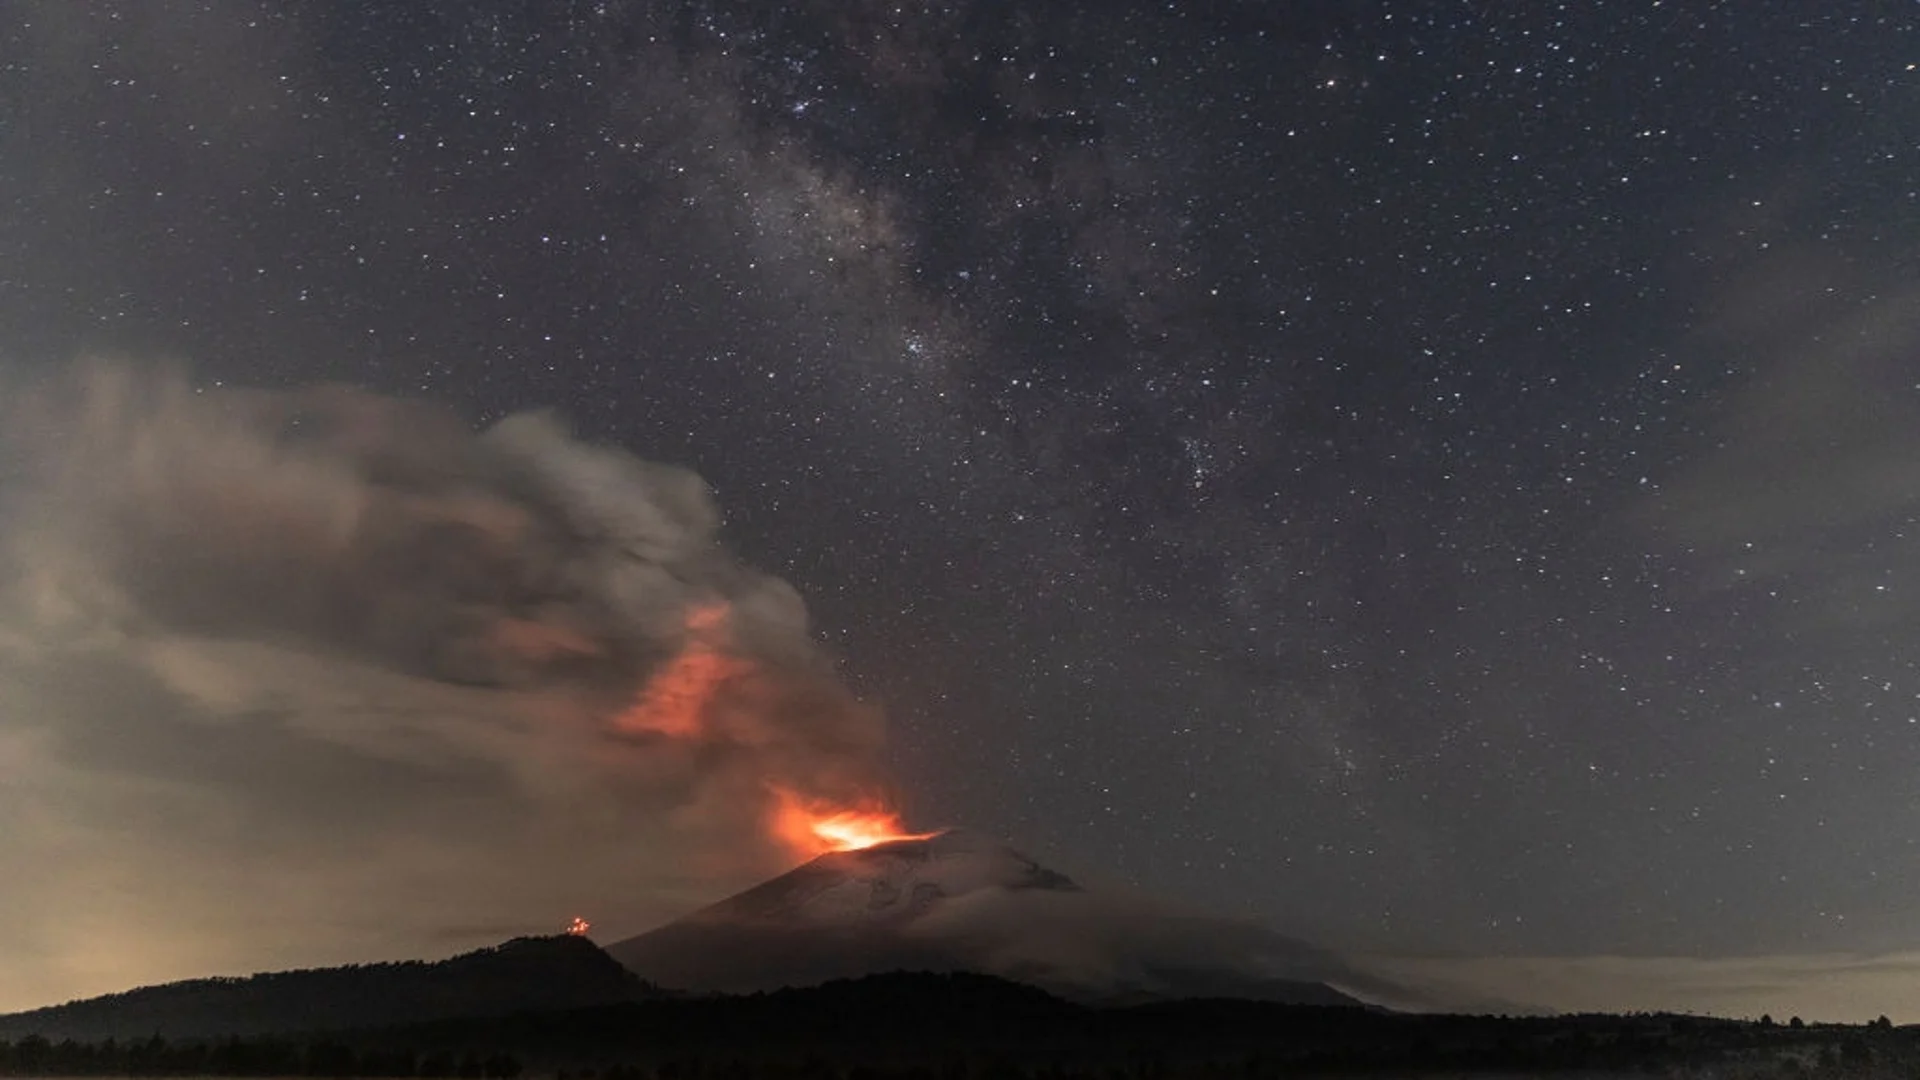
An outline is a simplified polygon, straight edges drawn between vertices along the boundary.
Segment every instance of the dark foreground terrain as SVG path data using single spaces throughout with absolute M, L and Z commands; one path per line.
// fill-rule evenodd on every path
M 1920 1075 L 1920 1030 L 1880 1022 L 1860 1026 L 1736 1021 L 1661 1014 L 1514 1018 L 1393 1014 L 1369 1009 L 1200 1000 L 1104 1009 L 1069 1003 L 1032 988 L 984 976 L 895 974 L 744 997 L 662 998 L 498 1016 L 336 1030 L 88 1042 L 31 1035 L 0 1042 L 0 1076 L 86 1076 L 564 1077 L 568 1080 L 935 1080 L 1238 1078 L 1333 1076 L 1514 1076 L 1911 1077 Z
M 128 1043 L 155 1035 L 178 1041 L 383 1027 L 447 1018 L 476 1018 L 522 1013 L 551 1012 L 644 999 L 659 993 L 582 937 L 554 936 L 520 938 L 444 960 L 377 963 L 173 982 L 0 1017 L 0 1040 L 38 1035 L 52 1041 Z

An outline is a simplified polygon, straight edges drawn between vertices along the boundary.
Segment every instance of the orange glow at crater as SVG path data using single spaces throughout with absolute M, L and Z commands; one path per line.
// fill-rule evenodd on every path
M 830 852 L 859 850 L 890 841 L 926 839 L 935 833 L 908 833 L 898 813 L 874 801 L 853 807 L 840 807 L 815 801 L 806 801 L 790 792 L 776 789 L 773 829 L 777 837 L 799 855 L 809 858 Z
M 573 936 L 585 936 L 591 929 L 591 923 L 581 917 L 574 917 L 566 929 L 566 934 Z

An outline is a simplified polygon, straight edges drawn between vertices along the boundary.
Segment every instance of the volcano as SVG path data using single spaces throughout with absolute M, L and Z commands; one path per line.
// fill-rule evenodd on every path
M 626 968 L 657 985 L 695 992 L 734 993 L 764 991 L 896 971 L 969 972 L 1014 979 L 1080 1001 L 1114 1003 L 1197 997 L 1238 998 L 1316 1005 L 1362 1004 L 1338 987 L 1357 987 L 1369 981 L 1327 953 L 1255 926 L 1087 891 L 1068 877 L 983 834 L 956 829 L 818 856 L 805 865 L 653 930 L 612 944 L 606 951 Z

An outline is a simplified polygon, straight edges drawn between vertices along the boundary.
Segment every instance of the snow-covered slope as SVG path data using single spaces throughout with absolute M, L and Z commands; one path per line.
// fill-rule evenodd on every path
M 1013 978 L 1081 999 L 1128 1000 L 1204 995 L 1328 1004 L 1353 1002 L 1325 983 L 1352 974 L 1327 954 L 1253 926 L 1097 895 L 992 838 L 964 830 L 950 830 L 926 839 L 889 842 L 862 850 L 830 854 L 664 926 L 611 945 L 606 952 L 642 977 L 667 987 L 698 991 L 747 992 L 896 970 L 971 971 Z
M 941 900 L 985 889 L 1081 891 L 1071 880 L 980 834 L 954 828 L 925 839 L 894 841 L 859 850 L 826 854 L 794 870 L 690 915 L 692 921 L 848 928 L 871 924 L 902 924 L 924 913 Z

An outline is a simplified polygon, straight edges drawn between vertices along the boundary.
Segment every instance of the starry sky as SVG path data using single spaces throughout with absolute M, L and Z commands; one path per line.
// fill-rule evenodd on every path
M 1476 959 L 1480 991 L 1547 985 L 1529 957 L 1639 959 L 1648 996 L 1677 985 L 1662 962 L 1761 966 L 1787 1001 L 1826 957 L 1920 952 L 1920 574 L 1920 13 L 1909 3 L 1061 3 L 661 0 L 401 4 L 31 0 L 0 33 L 0 355 L 14 388 L 111 356 L 129 399 L 52 419 L 0 473 L 0 530 L 18 532 L 119 466 L 94 461 L 52 499 L 23 464 L 105 416 L 130 432 L 153 402 L 339 383 L 440 408 L 472 430 L 551 407 L 579 440 L 696 472 L 709 488 L 731 583 L 754 567 L 797 591 L 836 683 L 886 717 L 875 761 L 912 823 L 991 831 L 1069 872 L 1266 924 L 1352 955 Z M 0 852 L 50 868 L 35 884 L 0 882 L 0 941 L 27 962 L 0 979 L 0 1007 L 21 1007 L 167 977 L 449 951 L 583 915 L 634 933 L 765 869 L 643 834 L 685 807 L 565 802 L 593 840 L 500 830 L 512 801 L 471 802 L 491 774 L 380 741 L 363 695 L 353 730 L 302 721 L 315 671 L 288 676 L 273 723 L 187 716 L 229 691 L 215 668 L 264 670 L 253 655 L 189 650 L 136 619 L 56 650 L 21 587 L 0 630 L 0 807 L 13 820 Z M 558 805 L 566 755 L 502 718 L 538 806 Z

